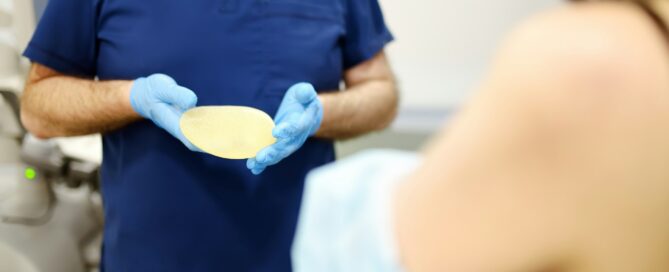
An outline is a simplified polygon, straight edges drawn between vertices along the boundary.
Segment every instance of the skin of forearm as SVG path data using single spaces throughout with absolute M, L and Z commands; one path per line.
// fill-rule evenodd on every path
M 42 138 L 83 135 L 95 133 L 102 133 L 116 129 L 140 118 L 130 106 L 129 95 L 132 81 L 119 80 L 115 81 L 98 81 L 67 76 L 54 76 L 27 85 L 22 98 L 22 120 L 27 129 L 36 136 Z M 344 91 L 320 94 L 324 110 L 322 125 L 316 135 L 318 137 L 334 139 L 347 139 L 387 127 L 396 116 L 398 97 L 395 85 L 392 80 L 369 80 Z
M 359 136 L 366 133 L 383 129 L 387 127 L 393 120 L 397 112 L 398 100 L 398 95 L 393 80 L 388 79 L 386 80 L 371 80 L 353 87 L 344 91 L 327 93 L 319 95 L 322 102 L 324 111 L 322 125 L 316 135 L 317 137 L 335 139 L 341 140 Z
M 381 52 L 371 59 L 347 71 L 345 75 L 345 81 L 348 88 L 344 91 L 324 93 L 319 95 L 324 111 L 322 125 L 316 135 L 318 137 L 339 140 L 344 140 L 374 131 L 386 128 L 395 118 L 399 101 L 399 96 L 394 75 L 386 58 L 385 53 Z
M 59 75 L 45 78 L 34 82 L 28 82 L 23 94 L 21 108 L 21 118 L 26 129 L 36 136 L 42 138 L 83 135 L 95 133 L 104 133 L 118 128 L 140 118 L 131 108 L 129 100 L 129 93 L 133 81 L 98 81 L 67 76 Z

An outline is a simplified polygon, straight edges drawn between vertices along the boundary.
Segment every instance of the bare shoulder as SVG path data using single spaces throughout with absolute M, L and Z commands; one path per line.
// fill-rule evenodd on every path
M 574 4 L 541 13 L 529 19 L 518 27 L 508 36 L 499 53 L 499 61 L 513 61 L 514 66 L 521 68 L 531 68 L 535 69 L 543 67 L 552 71 L 550 73 L 588 75 L 600 77 L 608 75 L 614 76 L 618 79 L 634 79 L 639 76 L 650 75 L 666 75 L 669 68 L 669 44 L 662 36 L 658 29 L 643 11 L 632 4 L 604 2 Z M 623 77 L 619 77 L 622 72 Z
M 579 99 L 584 103 L 596 104 L 598 109 L 607 110 L 602 101 L 609 101 L 612 107 L 635 105 L 629 99 L 631 94 L 635 94 L 637 99 L 659 99 L 664 97 L 669 89 L 669 44 L 655 25 L 641 9 L 632 4 L 609 2 L 594 2 L 568 5 L 538 14 L 528 19 L 509 34 L 498 53 L 488 80 L 495 88 L 515 92 L 520 99 L 530 100 L 526 103 L 538 102 L 531 100 L 551 98 L 550 102 L 559 110 L 574 110 L 573 101 Z M 638 96 L 639 92 L 647 95 Z M 645 101 L 638 100 L 642 105 Z
M 587 57 L 586 60 L 594 61 L 634 60 L 643 61 L 656 60 L 664 57 L 663 63 L 669 62 L 667 53 L 669 46 L 657 27 L 643 11 L 634 4 L 613 2 L 595 2 L 568 5 L 538 14 L 528 19 L 513 31 L 504 45 L 509 46 L 531 46 L 542 45 L 537 53 L 556 53 L 560 57 L 573 56 L 564 60 L 572 60 L 576 57 Z

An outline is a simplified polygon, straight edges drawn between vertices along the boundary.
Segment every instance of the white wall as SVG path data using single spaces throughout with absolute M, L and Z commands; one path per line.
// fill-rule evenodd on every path
M 389 26 L 396 37 L 396 41 L 388 47 L 388 53 L 401 84 L 402 94 L 402 113 L 395 126 L 402 126 L 402 120 L 411 119 L 417 112 L 421 115 L 418 119 L 430 118 L 429 112 L 442 112 L 456 107 L 466 98 L 483 74 L 498 42 L 515 25 L 532 13 L 559 4 L 561 0 L 380 0 Z M 407 123 L 414 124 L 422 120 L 413 120 Z

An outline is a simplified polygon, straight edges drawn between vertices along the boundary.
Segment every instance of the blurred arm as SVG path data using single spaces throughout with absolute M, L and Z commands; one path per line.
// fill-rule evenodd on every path
M 409 181 L 403 184 L 396 197 L 398 235 L 407 271 L 569 271 L 578 265 L 594 265 L 596 271 L 635 271 L 620 265 L 657 256 L 649 251 L 661 237 L 666 237 L 667 219 L 666 213 L 667 171 L 669 148 L 669 89 L 666 45 L 645 16 L 623 4 L 597 3 L 564 9 L 539 16 L 513 33 L 501 50 L 491 72 L 473 100 L 449 128 L 428 149 L 425 162 Z M 627 253 L 642 252 L 637 255 L 614 255 L 616 250 Z
M 347 87 L 345 91 L 320 94 L 319 96 L 323 104 L 324 111 L 322 124 L 315 136 L 336 139 L 345 139 L 385 128 L 390 124 L 396 115 L 399 97 L 394 76 L 384 53 L 382 52 L 371 59 L 352 68 L 345 72 L 344 79 Z
M 82 135 L 109 131 L 123 126 L 140 117 L 132 108 L 129 100 L 132 81 L 119 80 L 115 81 L 99 81 L 68 76 L 40 64 L 32 63 L 21 103 L 21 118 L 26 129 L 36 136 L 42 138 Z

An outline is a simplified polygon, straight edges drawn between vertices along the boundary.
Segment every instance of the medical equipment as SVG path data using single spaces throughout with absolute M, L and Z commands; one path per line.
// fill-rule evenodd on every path
M 178 85 L 174 79 L 164 74 L 154 74 L 145 78 L 143 77 L 134 81 L 131 89 L 130 100 L 132 107 L 139 115 L 152 121 L 158 126 L 169 132 L 172 136 L 178 139 L 187 147 L 193 151 L 200 151 L 194 146 L 185 138 L 180 129 L 179 122 L 182 114 L 186 111 L 196 106 L 197 102 L 197 96 L 190 90 L 184 87 Z
M 219 157 L 229 159 L 247 159 L 253 157 L 262 149 L 274 143 L 276 139 L 271 135 L 274 124 L 273 120 L 264 112 L 250 107 L 230 106 L 207 106 L 194 108 L 184 113 L 180 121 L 180 126 L 183 133 L 188 140 L 197 147 L 206 152 Z
M 298 83 L 289 88 L 284 97 L 275 117 L 276 126 L 273 131 L 273 136 L 278 139 L 276 143 L 258 152 L 255 158 L 252 158 L 247 161 L 247 166 L 253 173 L 257 175 L 263 172 L 265 168 L 275 164 L 289 156 L 300 148 L 310 136 L 312 136 L 319 130 L 323 116 L 323 107 L 316 91 L 312 85 L 307 83 Z
M 59 140 L 40 140 L 26 134 L 21 141 L 10 138 L 16 146 L 15 152 L 1 154 L 4 163 L 0 164 L 0 246 L 6 247 L 5 254 L 0 251 L 0 259 L 11 259 L 18 263 L 16 256 L 21 256 L 22 262 L 36 269 L 27 271 L 71 272 L 86 271 L 96 268 L 99 261 L 99 252 L 102 223 L 101 201 L 97 192 L 99 162 L 83 160 L 64 153 L 60 146 Z M 11 91 L 1 91 L 5 101 L 11 101 Z M 3 140 L 8 145 L 6 136 Z M 18 272 L 23 270 L 11 270 Z
M 20 141 L 5 137 L 1 140 L 5 145 L 3 151 L 16 151 L 0 154 L 4 163 L 0 163 L 0 246 L 6 249 L 0 252 L 0 259 L 6 259 L 25 264 L 16 264 L 17 269 L 21 267 L 33 267 L 28 271 L 71 272 L 88 271 L 96 268 L 99 262 L 99 252 L 102 227 L 102 218 L 101 201 L 97 192 L 99 162 L 83 160 L 63 152 L 60 140 L 40 140 L 26 134 Z M 12 101 L 13 92 L 1 91 L 5 101 Z M 14 143 L 15 148 L 8 148 L 10 141 Z M 83 149 L 91 149 L 89 144 Z M 18 272 L 25 270 L 10 270 Z
M 79 142 L 73 145 L 71 140 L 56 139 L 44 141 L 25 134 L 18 117 L 19 109 L 18 94 L 23 87 L 22 83 L 25 79 L 25 63 L 20 61 L 20 52 L 32 31 L 34 23 L 32 1 L 17 0 L 0 2 L 0 50 L 0 116 L 0 182 L 0 271 L 23 272 L 75 272 L 94 271 L 98 267 L 101 244 L 102 220 L 101 202 L 97 189 L 100 148 L 99 137 L 87 137 L 73 140 Z M 81 156 L 93 152 L 98 154 Z
M 0 244 L 0 263 L 2 266 L 3 271 L 10 271 L 33 272 L 38 272 L 37 268 L 32 265 L 28 259 L 23 256 L 18 254 L 8 247 Z
M 322 272 L 375 271 L 399 272 L 403 271 L 395 236 L 392 209 L 392 195 L 398 183 L 418 166 L 420 159 L 416 154 L 402 151 L 382 150 L 364 152 L 312 171 L 307 177 L 300 216 L 292 251 L 294 271 L 299 272 L 317 271 Z

